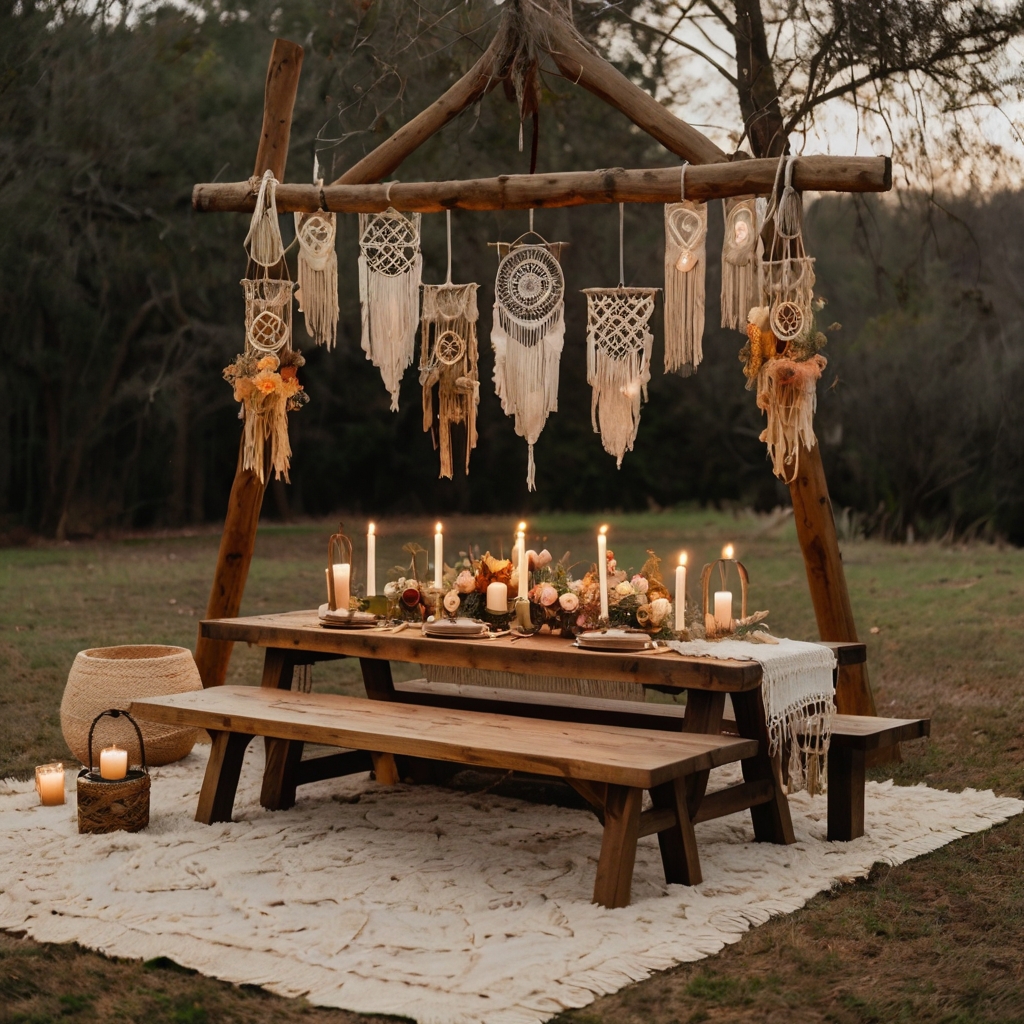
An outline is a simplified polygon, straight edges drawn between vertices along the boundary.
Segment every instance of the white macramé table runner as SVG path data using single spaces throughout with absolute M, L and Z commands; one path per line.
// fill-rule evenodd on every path
M 770 753 L 774 756 L 787 736 L 792 740 L 789 788 L 792 792 L 804 785 L 804 772 L 799 753 L 820 758 L 816 774 L 825 779 L 824 759 L 827 752 L 832 717 L 835 713 L 833 675 L 836 664 L 835 653 L 829 648 L 818 644 L 779 638 L 776 645 L 738 640 L 670 642 L 669 646 L 682 655 L 759 662 L 763 673 L 762 690 L 770 742 Z M 812 789 L 818 784 L 816 777 Z

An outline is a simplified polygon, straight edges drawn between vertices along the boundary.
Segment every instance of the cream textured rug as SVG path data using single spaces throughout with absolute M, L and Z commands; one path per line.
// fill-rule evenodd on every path
M 699 887 L 665 886 L 655 836 L 640 840 L 631 907 L 609 911 L 590 904 L 601 829 L 592 814 L 493 796 L 405 786 L 383 789 L 361 776 L 304 786 L 295 809 L 270 814 L 258 806 L 263 743 L 251 744 L 232 823 L 206 827 L 192 820 L 208 748 L 200 747 L 183 762 L 154 771 L 151 826 L 144 834 L 77 835 L 73 788 L 66 807 L 39 808 L 32 783 L 0 783 L 0 928 L 23 931 L 37 940 L 79 943 L 115 956 L 165 957 L 209 975 L 330 1006 L 407 1016 L 425 1024 L 516 1024 L 540 1021 L 675 964 L 711 955 L 769 917 L 797 909 L 816 893 L 866 874 L 875 862 L 897 864 L 1022 812 L 1024 803 L 985 792 L 949 792 L 869 783 L 866 837 L 848 844 L 826 843 L 825 798 L 798 794 L 791 799 L 798 844 L 788 847 L 754 844 L 747 814 L 696 826 L 705 881 Z

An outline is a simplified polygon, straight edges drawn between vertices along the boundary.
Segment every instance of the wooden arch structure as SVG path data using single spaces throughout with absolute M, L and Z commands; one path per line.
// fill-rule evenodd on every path
M 263 123 L 254 170 L 256 181 L 270 168 L 278 182 L 278 211 L 378 212 L 390 206 L 402 211 L 438 212 L 449 209 L 488 210 L 627 202 L 667 203 L 679 200 L 679 169 L 668 168 L 517 175 L 467 181 L 379 184 L 415 150 L 462 111 L 523 69 L 522 62 L 545 52 L 562 76 L 598 96 L 691 166 L 686 175 L 687 199 L 709 199 L 772 193 L 778 161 L 726 154 L 712 141 L 666 109 L 596 53 L 557 10 L 530 5 L 535 38 L 524 41 L 515 0 L 507 4 L 494 39 L 470 70 L 441 96 L 328 186 L 284 184 L 292 115 L 303 59 L 303 47 L 280 38 L 274 42 L 266 82 Z M 855 642 L 858 638 L 818 444 L 801 452 L 798 476 L 789 486 L 820 639 Z M 206 618 L 237 617 L 251 561 L 265 485 L 254 472 L 242 470 L 241 455 L 231 491 Z M 891 165 L 888 158 L 817 157 L 801 157 L 794 165 L 793 185 L 800 191 L 879 192 L 891 189 Z M 252 212 L 256 201 L 252 180 L 238 183 L 196 184 L 193 193 L 193 209 L 202 212 Z M 865 665 L 842 666 L 836 695 L 840 713 L 872 715 L 876 713 Z M 195 655 L 205 687 L 224 683 L 232 644 L 199 636 Z

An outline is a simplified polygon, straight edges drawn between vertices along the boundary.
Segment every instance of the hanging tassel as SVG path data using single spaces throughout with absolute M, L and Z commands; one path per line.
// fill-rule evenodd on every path
M 665 205 L 665 373 L 677 372 L 683 376 L 693 374 L 702 359 L 702 339 L 705 321 L 705 290 L 707 213 L 706 204 L 684 201 Z
M 339 312 L 337 256 L 335 249 L 336 231 L 336 214 L 317 212 L 310 214 L 294 214 L 296 237 L 299 244 L 298 267 L 298 290 L 296 294 L 300 310 L 304 314 L 307 333 L 317 343 L 331 349 L 335 345 Z
M 767 414 L 767 425 L 759 439 L 766 444 L 775 474 L 787 484 L 795 480 L 799 470 L 799 455 L 801 447 L 812 448 L 816 443 L 813 427 L 813 417 L 816 406 L 816 384 L 827 364 L 825 357 L 817 353 L 802 362 L 782 357 L 765 363 L 758 375 L 757 405 Z
M 511 245 L 500 261 L 496 278 L 491 341 L 495 356 L 493 380 L 504 414 L 514 417 L 516 433 L 527 441 L 529 448 L 527 480 L 528 491 L 536 490 L 533 449 L 550 413 L 557 411 L 559 367 L 564 341 L 564 279 L 552 246 L 545 243 Z
M 725 226 L 722 254 L 721 327 L 743 330 L 749 310 L 759 303 L 761 290 L 759 276 L 762 248 L 757 202 L 753 197 L 725 199 L 723 206 Z
M 401 378 L 415 356 L 415 337 L 419 319 L 419 299 L 422 265 L 420 246 L 420 214 L 404 215 L 391 208 L 380 214 L 360 214 L 359 286 L 362 316 L 361 346 L 372 363 L 379 368 L 386 388 L 391 396 L 391 411 L 397 411 Z
M 632 451 L 639 427 L 641 403 L 647 399 L 647 385 L 650 379 L 650 361 L 653 338 L 648 324 L 654 311 L 657 289 L 620 287 L 615 289 L 584 289 L 588 304 L 588 382 L 592 387 L 592 426 L 601 436 L 604 449 L 615 457 L 619 469 L 626 451 Z
M 248 232 L 243 244 L 250 258 L 261 267 L 268 268 L 274 266 L 282 260 L 284 253 L 276 204 L 276 190 L 278 183 L 271 170 L 266 170 L 260 182 L 256 204 Z

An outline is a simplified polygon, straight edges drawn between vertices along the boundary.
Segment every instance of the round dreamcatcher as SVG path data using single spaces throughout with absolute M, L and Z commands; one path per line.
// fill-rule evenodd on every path
M 435 345 L 435 354 L 438 361 L 447 366 L 453 365 L 462 358 L 466 350 L 466 344 L 464 339 L 454 331 L 446 330 L 438 336 Z
M 670 243 L 674 243 L 679 249 L 675 262 L 675 268 L 684 274 L 694 269 L 702 257 L 706 230 L 706 213 L 694 204 L 678 203 L 666 209 L 666 225 Z
M 409 217 L 391 209 L 381 213 L 365 216 L 360 239 L 360 249 L 368 267 L 374 273 L 388 277 L 396 277 L 410 273 L 416 268 L 420 249 L 419 216 Z
M 806 317 L 804 309 L 797 303 L 793 301 L 784 301 L 772 306 L 770 316 L 770 324 L 772 331 L 776 337 L 784 341 L 789 341 L 801 335 L 806 327 Z
M 757 242 L 756 213 L 752 203 L 738 203 L 733 205 L 726 215 L 725 237 L 723 247 L 724 258 L 735 266 L 744 266 L 749 262 Z
M 307 252 L 309 257 L 315 260 L 322 259 L 334 250 L 336 229 L 333 218 L 329 219 L 330 215 L 325 215 L 318 212 L 306 216 L 296 228 L 302 251 Z
M 524 324 L 536 324 L 546 321 L 550 314 L 562 303 L 564 294 L 564 279 L 559 263 L 546 246 L 529 244 L 516 247 L 506 254 L 499 263 L 495 285 L 497 301 L 508 316 Z

